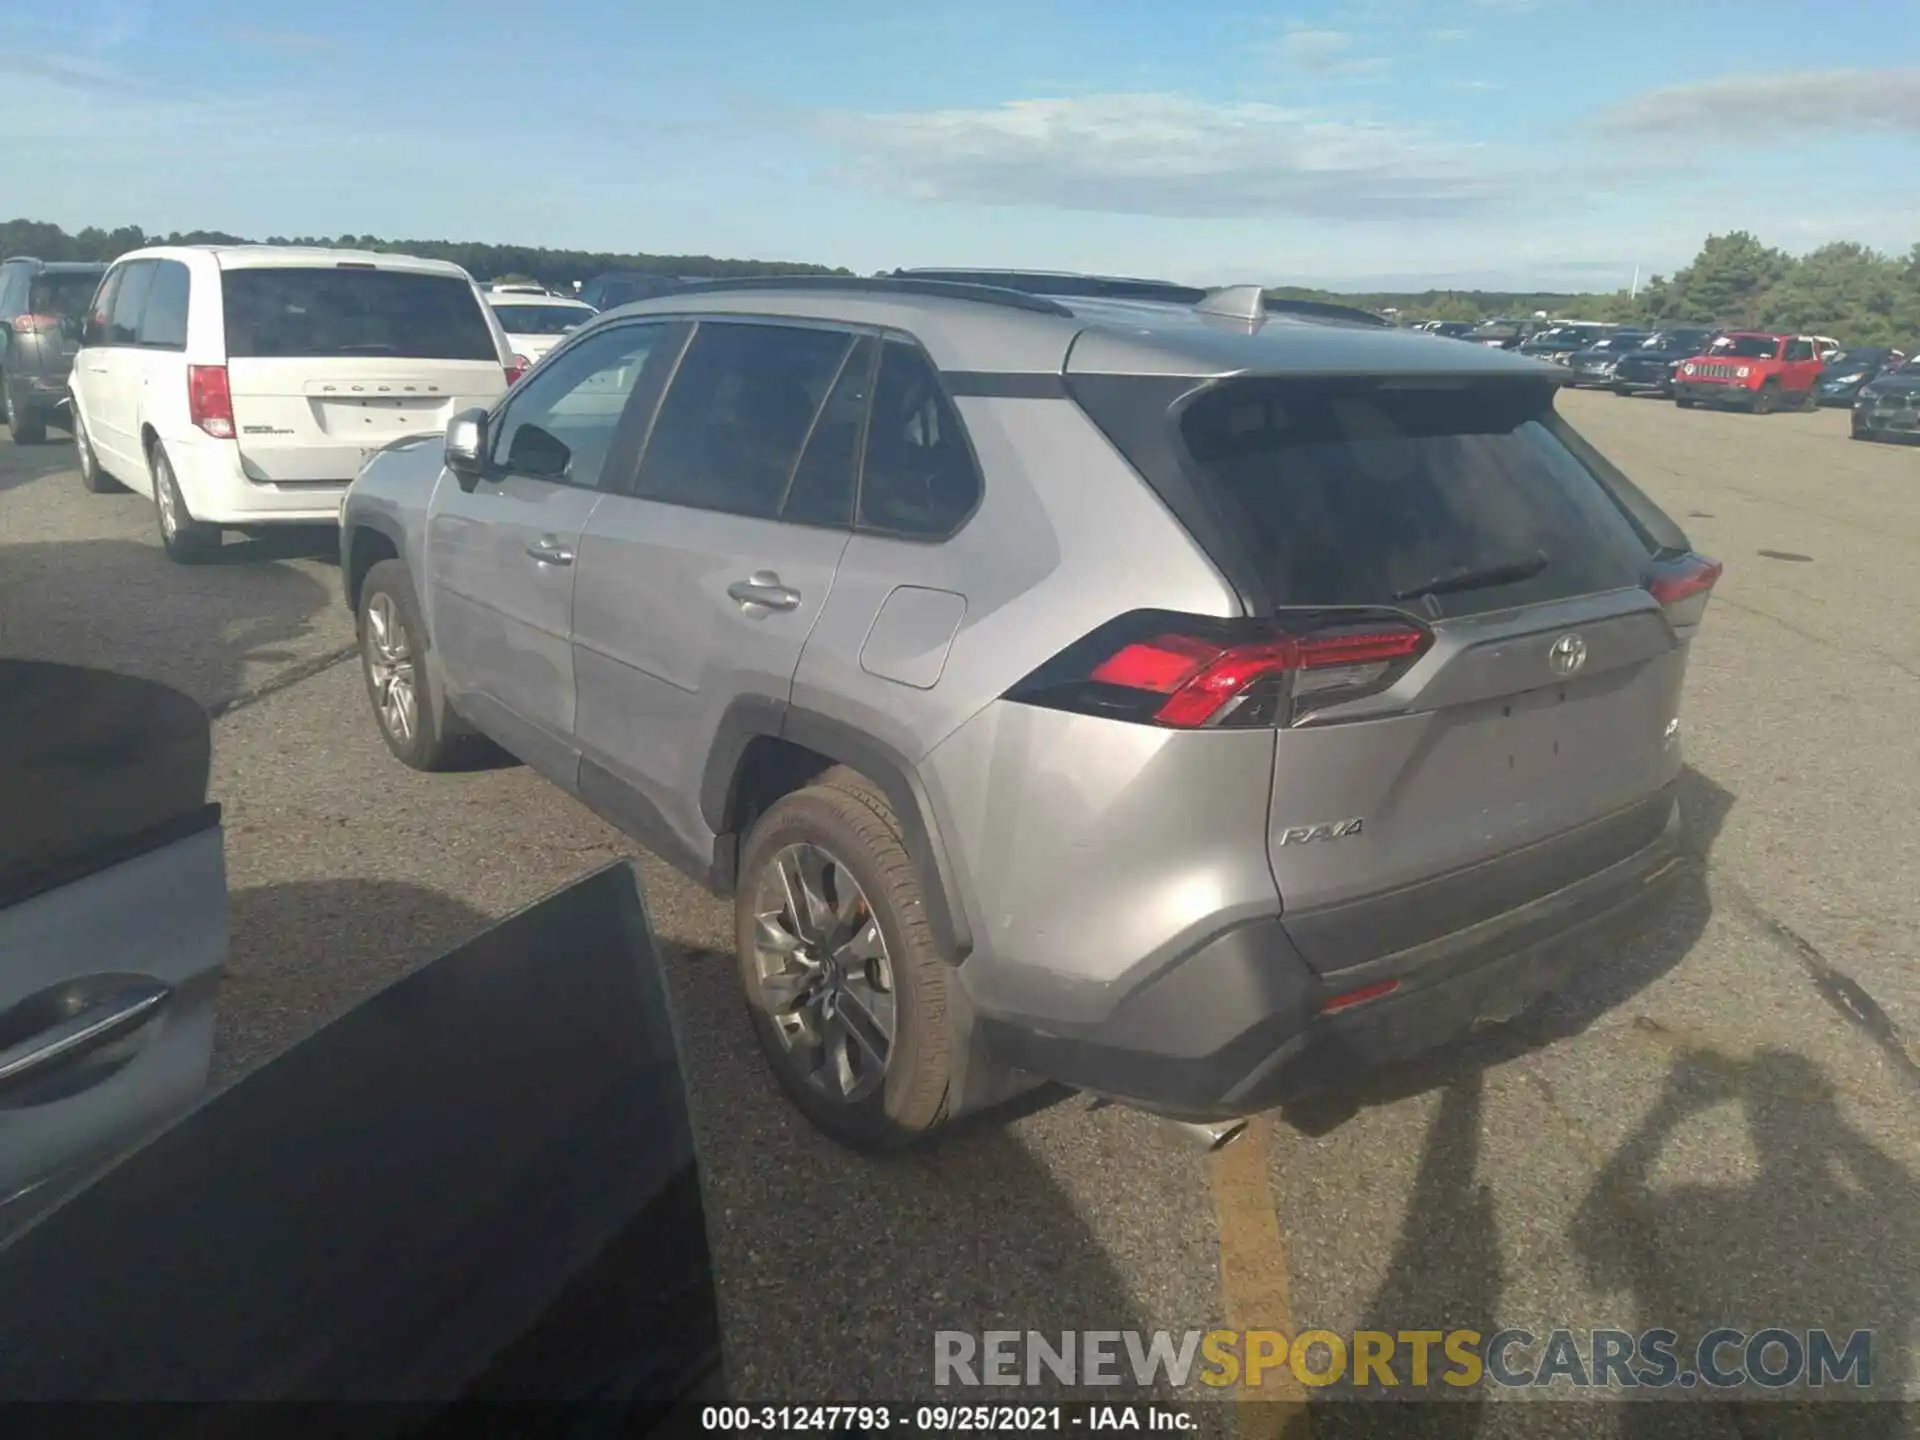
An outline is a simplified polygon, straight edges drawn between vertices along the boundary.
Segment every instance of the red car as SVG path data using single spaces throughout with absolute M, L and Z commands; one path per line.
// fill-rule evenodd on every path
M 1683 409 L 1699 404 L 1739 407 L 1761 415 L 1785 407 L 1812 409 L 1817 405 L 1816 387 L 1824 366 L 1815 337 L 1738 331 L 1723 333 L 1712 342 L 1706 352 L 1683 361 L 1674 373 L 1674 401 Z

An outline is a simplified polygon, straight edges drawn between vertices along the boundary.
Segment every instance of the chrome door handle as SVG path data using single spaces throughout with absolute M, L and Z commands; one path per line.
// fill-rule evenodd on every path
M 572 564 L 575 558 L 574 551 L 560 543 L 557 537 L 548 535 L 526 547 L 526 553 L 538 562 L 559 566 L 567 566 Z
M 734 582 L 728 586 L 727 594 L 744 608 L 754 607 L 775 611 L 790 611 L 798 607 L 802 598 L 799 592 L 784 585 L 776 572 L 758 571 L 746 580 Z
M 77 1057 L 144 1024 L 172 993 L 167 986 L 154 983 L 131 985 L 80 1012 L 0 1052 L 0 1090 L 69 1059 Z

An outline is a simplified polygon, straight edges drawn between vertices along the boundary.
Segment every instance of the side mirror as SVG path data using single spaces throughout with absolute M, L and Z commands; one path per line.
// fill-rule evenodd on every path
M 443 462 L 464 489 L 470 492 L 483 474 L 489 447 L 488 442 L 489 417 L 486 409 L 474 408 L 459 413 L 450 422 L 444 439 Z

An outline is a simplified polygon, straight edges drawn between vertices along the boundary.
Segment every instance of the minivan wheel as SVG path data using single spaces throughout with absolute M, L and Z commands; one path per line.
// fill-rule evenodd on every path
M 75 446 L 75 458 L 83 489 L 94 494 L 115 493 L 124 488 L 101 467 L 86 432 L 84 424 L 76 407 L 72 412 L 71 428 Z
M 443 734 L 425 660 L 426 631 L 405 563 L 390 559 L 372 566 L 362 583 L 356 614 L 363 673 L 377 725 L 390 752 L 409 768 L 429 772 L 451 769 L 472 757 L 481 747 L 477 736 Z
M 9 432 L 14 443 L 22 445 L 43 443 L 47 438 L 44 418 L 33 413 L 29 407 L 16 401 L 10 384 L 0 378 L 0 400 L 4 401 Z
M 152 478 L 157 520 L 163 546 L 169 558 L 178 564 L 204 563 L 219 551 L 221 540 L 221 528 L 196 521 L 188 510 L 163 447 L 155 442 L 149 456 L 149 469 Z
M 859 1150 L 895 1150 L 928 1136 L 947 1119 L 955 1049 L 948 990 L 950 970 L 933 943 L 916 874 L 890 806 L 858 773 L 838 768 L 773 805 L 755 824 L 744 846 L 735 898 L 737 959 L 751 1022 L 779 1083 L 810 1121 L 833 1139 Z

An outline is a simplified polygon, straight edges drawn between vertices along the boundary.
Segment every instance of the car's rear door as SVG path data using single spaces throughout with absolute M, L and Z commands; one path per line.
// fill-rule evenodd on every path
M 77 1171 L 145 1137 L 198 1099 L 208 1077 L 216 992 L 228 948 L 228 908 L 219 807 L 207 802 L 211 728 L 203 709 L 189 697 L 150 681 L 72 665 L 0 660 L 0 916 L 0 1236 L 17 1227 Z
M 634 486 L 597 509 L 584 535 L 573 619 L 582 796 L 632 833 L 698 838 L 700 785 L 724 713 L 739 698 L 785 706 L 808 634 L 822 611 L 851 532 L 855 467 L 879 341 L 833 325 L 705 319 L 689 340 L 661 402 Z
M 576 767 L 574 667 L 570 639 L 578 555 L 583 530 L 613 476 L 631 473 L 646 417 L 635 412 L 634 396 L 652 354 L 680 333 L 665 321 L 616 325 L 581 337 L 515 390 L 495 418 L 488 472 L 469 488 L 444 472 L 431 498 L 426 525 L 424 593 L 426 620 L 451 697 L 463 713 L 535 768 L 566 785 L 574 784 Z
M 1788 339 L 1785 345 L 1782 384 L 1784 390 L 1797 395 L 1804 395 L 1816 385 L 1824 368 L 1817 346 L 1811 337 L 1798 336 Z
M 1563 438 L 1548 390 L 1520 381 L 1445 383 L 1243 381 L 1223 386 L 1188 410 L 1182 434 L 1262 571 L 1281 622 L 1336 619 L 1355 633 L 1425 631 L 1410 661 L 1368 660 L 1301 673 L 1277 717 L 1269 858 L 1297 941 L 1308 960 L 1326 969 L 1392 952 L 1496 912 L 1652 841 L 1669 817 L 1685 642 L 1646 585 L 1653 546 Z M 1546 862 L 1495 878 L 1474 868 L 1582 827 L 1599 827 L 1565 877 Z M 1412 895 L 1406 888 L 1443 877 L 1454 883 Z
M 491 405 L 505 389 L 505 360 L 483 302 L 465 277 L 355 261 L 327 265 L 229 265 L 220 272 L 228 383 L 240 456 L 250 478 L 279 485 L 346 484 L 374 450 L 404 435 L 441 431 L 461 409 Z

